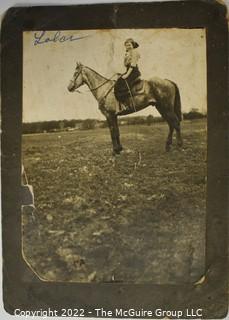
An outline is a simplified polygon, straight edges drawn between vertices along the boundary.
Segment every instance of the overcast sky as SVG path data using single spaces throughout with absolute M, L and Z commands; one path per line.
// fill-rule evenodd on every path
M 188 111 L 192 108 L 197 108 L 202 112 L 206 111 L 206 41 L 204 29 L 173 29 L 138 29 L 62 31 L 61 35 L 79 37 L 88 36 L 77 41 L 55 42 L 49 42 L 42 44 L 34 45 L 34 32 L 25 32 L 23 39 L 24 43 L 23 60 L 23 118 L 24 122 L 65 119 L 77 119 L 94 118 L 105 119 L 98 109 L 96 101 L 86 86 L 81 87 L 82 94 L 68 92 L 67 87 L 74 71 L 77 60 L 108 78 L 116 72 L 124 72 L 123 59 L 125 49 L 123 43 L 126 38 L 132 37 L 140 44 L 139 50 L 141 57 L 139 64 L 142 77 L 146 79 L 155 76 L 170 79 L 176 83 L 180 89 L 183 111 Z M 139 112 L 138 115 L 158 114 L 151 106 L 143 111 Z M 52 38 L 56 31 L 47 32 L 45 36 Z

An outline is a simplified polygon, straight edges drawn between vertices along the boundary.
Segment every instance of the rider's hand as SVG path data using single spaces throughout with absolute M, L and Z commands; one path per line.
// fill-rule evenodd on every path
M 125 75 L 122 75 L 122 79 L 127 79 L 127 75 L 123 74 Z

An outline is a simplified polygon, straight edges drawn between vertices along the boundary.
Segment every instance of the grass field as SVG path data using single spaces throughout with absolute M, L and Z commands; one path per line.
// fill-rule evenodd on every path
M 204 272 L 205 236 L 206 146 L 206 120 L 184 121 L 182 125 L 184 147 L 181 151 L 175 145 L 169 154 L 164 151 L 168 129 L 166 123 L 160 123 L 149 126 L 121 126 L 121 138 L 125 151 L 119 156 L 113 157 L 108 129 L 102 129 L 29 135 L 23 136 L 23 161 L 30 183 L 34 187 L 36 211 L 33 216 L 23 213 L 23 246 L 26 259 L 41 278 L 54 281 L 99 282 L 110 281 L 131 282 L 174 283 L 193 282 L 199 279 Z

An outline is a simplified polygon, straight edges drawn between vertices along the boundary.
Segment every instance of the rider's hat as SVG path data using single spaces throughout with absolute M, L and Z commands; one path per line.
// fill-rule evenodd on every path
M 126 42 L 131 42 L 133 46 L 133 48 L 135 48 L 139 47 L 139 44 L 132 39 L 133 38 L 129 38 L 125 40 L 124 44 L 128 43 Z

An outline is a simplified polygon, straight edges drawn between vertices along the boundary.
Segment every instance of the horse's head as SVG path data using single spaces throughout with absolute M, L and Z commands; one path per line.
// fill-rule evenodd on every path
M 68 86 L 68 90 L 71 92 L 75 91 L 78 88 L 85 83 L 84 82 L 82 71 L 83 67 L 83 65 L 82 64 L 77 62 L 73 77 L 70 81 L 69 85 Z

